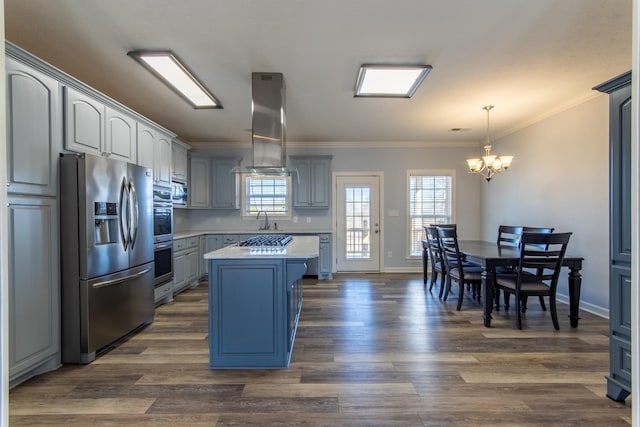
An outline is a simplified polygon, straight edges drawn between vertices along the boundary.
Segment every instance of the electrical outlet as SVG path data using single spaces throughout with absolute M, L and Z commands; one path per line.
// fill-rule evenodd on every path
M 298 218 L 299 217 L 295 216 L 293 218 L 293 223 L 297 223 L 298 222 Z
M 388 258 L 392 258 L 393 257 L 392 252 L 393 251 L 388 251 L 387 256 Z
M 306 223 L 309 223 L 307 224 L 311 223 L 311 217 L 306 217 Z

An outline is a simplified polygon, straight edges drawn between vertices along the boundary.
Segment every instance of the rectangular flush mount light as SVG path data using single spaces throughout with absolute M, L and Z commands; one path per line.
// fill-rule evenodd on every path
M 432 68 L 430 65 L 383 65 L 365 64 L 361 66 L 357 79 L 355 94 L 356 97 L 395 97 L 408 98 L 412 97 L 416 90 Z
M 193 106 L 195 109 L 216 108 L 223 108 L 220 103 L 193 75 L 177 58 L 171 51 L 131 51 L 126 54 L 133 58 L 145 67 Z

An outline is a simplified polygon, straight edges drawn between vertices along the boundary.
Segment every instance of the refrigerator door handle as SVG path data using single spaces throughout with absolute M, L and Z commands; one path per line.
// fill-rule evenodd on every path
M 128 248 L 129 238 L 128 227 L 128 216 L 129 218 L 128 207 L 129 193 L 126 178 L 123 178 L 121 186 L 119 201 L 120 201 L 119 212 L 119 222 L 120 234 L 122 239 L 123 249 L 126 251 Z
M 130 180 L 130 202 L 129 207 L 131 211 L 130 226 L 130 234 L 131 240 L 130 244 L 132 248 L 135 244 L 138 230 L 139 212 L 137 193 L 135 187 L 134 182 Z
M 109 280 L 92 284 L 92 288 L 96 289 L 99 288 L 110 286 L 125 282 L 142 276 L 151 270 L 151 267 L 137 273 L 124 277 L 116 279 Z

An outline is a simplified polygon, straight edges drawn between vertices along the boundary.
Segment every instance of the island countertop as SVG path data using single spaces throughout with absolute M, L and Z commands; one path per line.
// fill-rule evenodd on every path
M 293 235 L 291 242 L 282 248 L 276 247 L 257 247 L 229 246 L 204 254 L 204 259 L 250 259 L 273 258 L 307 259 L 319 257 L 319 240 L 318 236 L 303 236 Z

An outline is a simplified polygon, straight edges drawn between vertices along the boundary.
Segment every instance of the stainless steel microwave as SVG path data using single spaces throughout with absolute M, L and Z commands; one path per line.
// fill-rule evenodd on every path
M 172 199 L 174 207 L 187 207 L 187 186 L 184 184 L 176 182 L 172 182 Z

